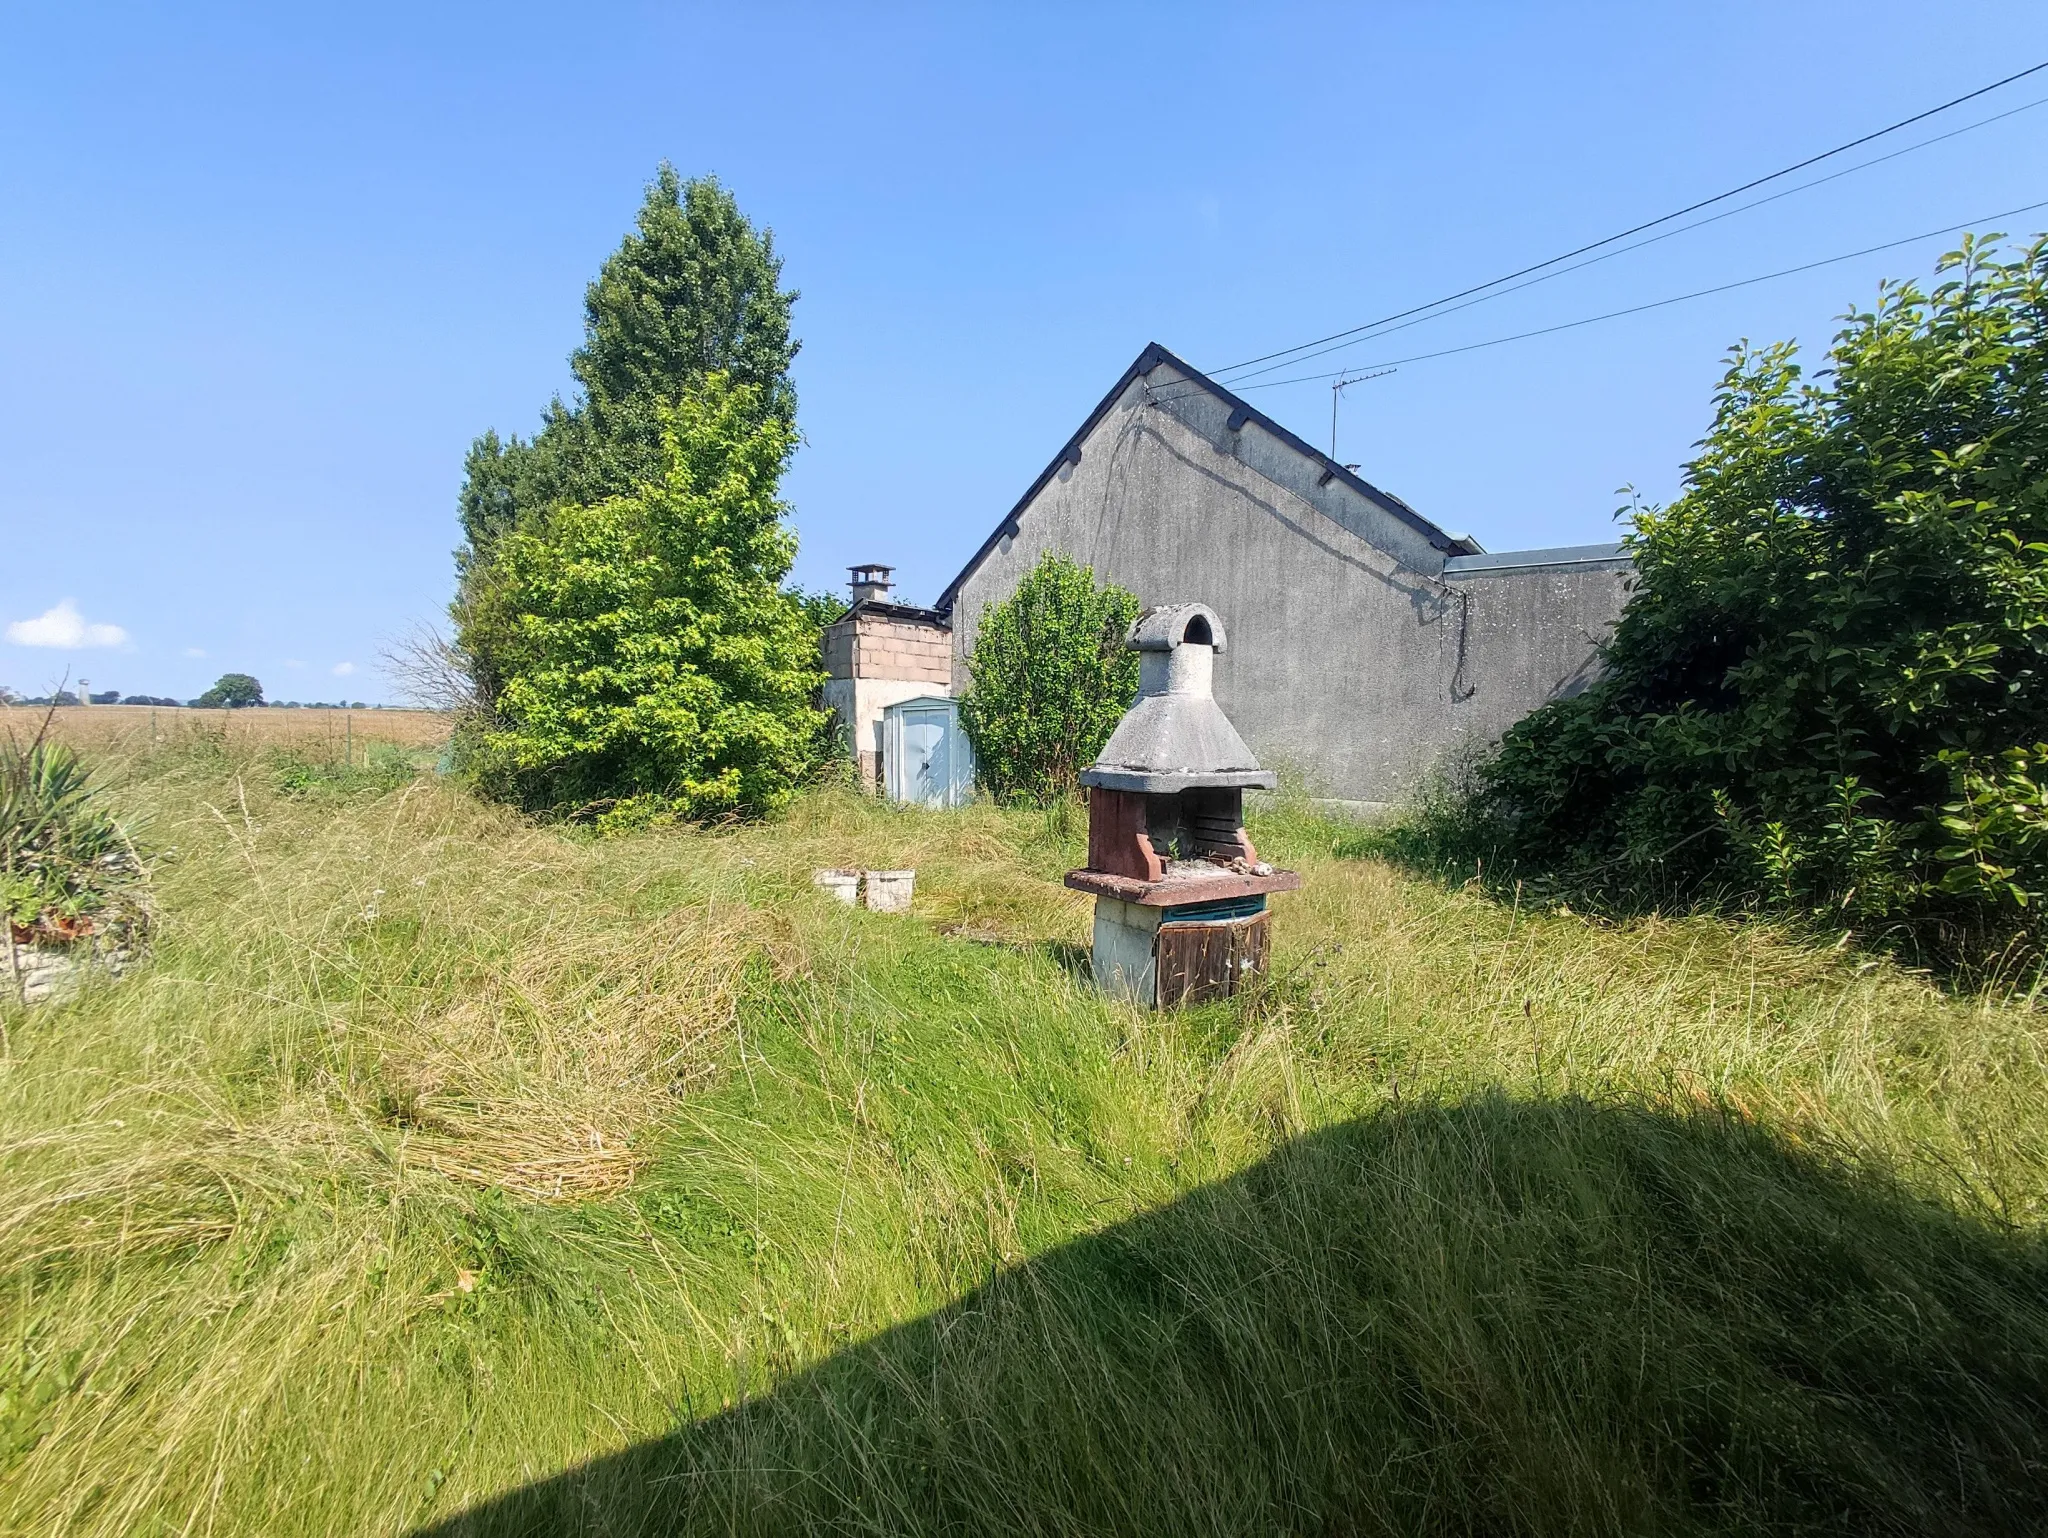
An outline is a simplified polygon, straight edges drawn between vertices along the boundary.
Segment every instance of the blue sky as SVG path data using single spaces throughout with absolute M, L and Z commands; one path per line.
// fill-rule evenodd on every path
M 720 175 L 777 239 L 798 304 L 802 449 L 789 480 L 806 586 L 836 586 L 855 560 L 893 562 L 906 600 L 929 602 L 1147 340 L 1210 368 L 1378 317 L 1660 214 L 2048 57 L 2048 10 L 2006 5 L 1220 6 L 1168 5 L 883 7 L 8 7 L 0 80 L 0 618 L 0 682 L 38 693 L 66 671 L 124 691 L 192 695 L 224 670 L 253 671 L 278 699 L 388 698 L 378 646 L 446 605 L 462 452 L 481 430 L 530 431 L 579 337 L 581 289 L 627 226 L 657 162 Z M 1795 337 L 1817 348 L 1882 276 L 1923 274 L 1947 242 L 1938 239 L 1600 326 L 1405 366 L 1346 392 L 1340 456 L 1438 522 L 1499 549 L 1611 539 L 1617 487 L 1672 496 L 1730 341 Z M 2048 198 L 2047 105 L 1328 361 L 1366 363 L 1464 344 L 1734 280 Z M 1830 170 L 2048 97 L 2045 73 L 1837 163 Z M 1329 433 L 1330 390 L 1314 380 L 1248 397 L 1319 444 Z M 2047 209 L 2006 223 L 2015 233 L 2048 227 Z

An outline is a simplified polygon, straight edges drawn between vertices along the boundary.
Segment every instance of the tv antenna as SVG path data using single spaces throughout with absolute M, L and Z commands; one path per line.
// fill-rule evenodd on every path
M 1399 371 L 1394 366 L 1356 375 L 1341 374 L 1331 385 L 1332 399 L 1332 416 L 1330 457 L 1334 462 L 1337 458 L 1337 441 L 1338 407 L 1343 390 L 1353 384 L 1389 375 Z

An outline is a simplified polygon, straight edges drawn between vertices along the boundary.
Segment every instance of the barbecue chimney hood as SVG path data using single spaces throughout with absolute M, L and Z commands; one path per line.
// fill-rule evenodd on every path
M 1160 794 L 1199 788 L 1275 788 L 1278 778 L 1260 765 L 1214 699 L 1212 689 L 1214 658 L 1227 648 L 1222 620 L 1208 606 L 1194 602 L 1149 610 L 1134 624 L 1126 643 L 1141 654 L 1141 674 L 1139 698 L 1121 720 L 1095 764 L 1080 774 L 1083 785 L 1118 791 Z

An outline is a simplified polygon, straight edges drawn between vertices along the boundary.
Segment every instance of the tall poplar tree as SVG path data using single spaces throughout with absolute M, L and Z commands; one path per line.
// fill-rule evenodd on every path
M 793 424 L 796 400 L 787 372 L 799 346 L 790 337 L 791 306 L 797 295 L 778 288 L 781 266 L 770 231 L 755 232 L 730 193 L 712 177 L 682 182 L 672 166 L 663 164 L 647 193 L 636 225 L 585 292 L 585 341 L 570 361 L 593 412 L 601 418 L 650 400 L 671 400 L 710 373 L 721 373 L 735 390 L 751 386 L 758 394 L 760 413 Z

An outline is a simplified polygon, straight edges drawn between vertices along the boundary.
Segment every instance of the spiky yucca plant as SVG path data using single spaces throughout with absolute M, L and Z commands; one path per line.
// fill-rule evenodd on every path
M 48 739 L 46 728 L 25 744 L 10 736 L 0 747 L 0 903 L 17 938 L 68 941 L 112 928 L 127 929 L 139 924 L 145 912 L 139 895 L 144 869 L 123 828 L 106 807 L 90 766 L 71 748 Z

